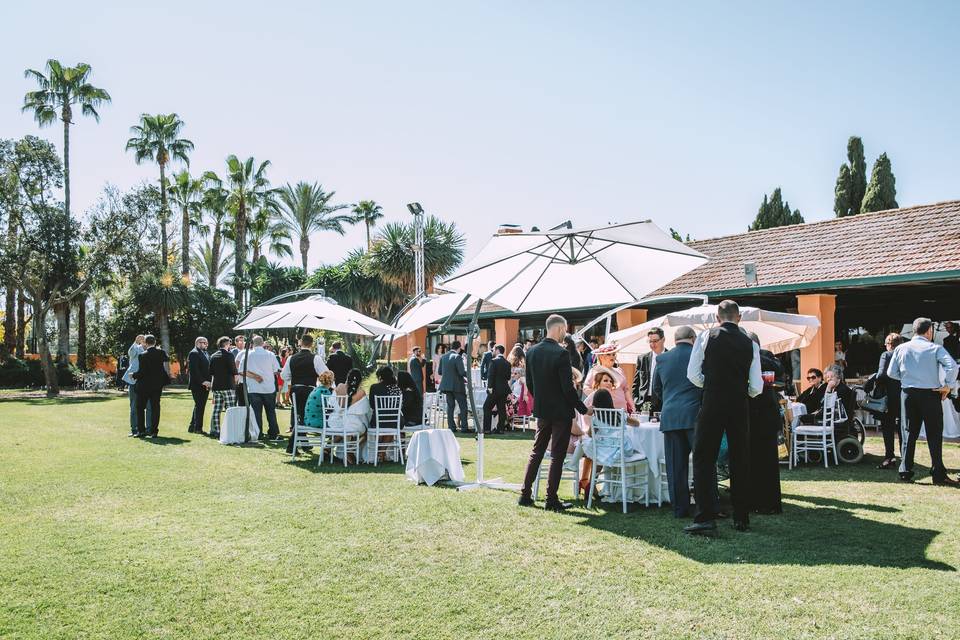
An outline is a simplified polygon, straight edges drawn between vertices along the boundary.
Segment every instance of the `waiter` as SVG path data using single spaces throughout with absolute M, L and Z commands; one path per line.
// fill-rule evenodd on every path
M 309 334 L 305 334 L 299 339 L 300 351 L 288 358 L 280 374 L 282 379 L 290 386 L 291 394 L 295 407 L 295 412 L 291 410 L 291 432 L 294 427 L 294 412 L 302 424 L 307 398 L 316 385 L 318 375 L 328 370 L 322 355 L 313 353 L 314 338 Z M 293 436 L 288 440 L 287 453 L 293 453 Z
M 730 299 L 718 304 L 717 319 L 719 326 L 701 333 L 693 346 L 687 372 L 688 379 L 703 390 L 702 403 L 694 433 L 693 457 L 695 497 L 697 506 L 694 522 L 683 529 L 689 534 L 708 535 L 715 533 L 719 507 L 716 497 L 716 464 L 722 437 L 726 432 L 730 459 L 730 488 L 736 531 L 749 530 L 749 494 L 745 483 L 749 482 L 749 398 L 759 395 L 763 389 L 759 348 L 738 326 L 741 318 L 738 305 Z
M 914 477 L 913 467 L 916 444 L 921 429 L 924 425 L 931 460 L 931 475 L 935 486 L 957 486 L 958 482 L 948 477 L 942 458 L 943 414 L 942 401 L 950 394 L 951 386 L 957 379 L 957 363 L 945 348 L 933 342 L 934 329 L 932 319 L 920 317 L 913 322 L 914 335 L 911 340 L 900 345 L 893 352 L 887 374 L 901 383 L 903 407 L 902 457 L 899 472 L 901 481 L 912 482 Z

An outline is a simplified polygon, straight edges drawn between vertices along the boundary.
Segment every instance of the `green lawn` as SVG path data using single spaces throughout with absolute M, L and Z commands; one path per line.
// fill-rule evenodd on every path
M 186 432 L 190 395 L 179 391 L 165 396 L 160 441 L 127 439 L 125 397 L 60 400 L 0 398 L 0 638 L 609 638 L 960 638 L 960 491 L 933 487 L 927 477 L 914 486 L 895 484 L 893 473 L 874 470 L 879 441 L 871 438 L 866 462 L 856 467 L 784 471 L 785 514 L 755 518 L 753 532 L 739 535 L 725 522 L 719 539 L 686 538 L 667 508 L 630 512 L 577 509 L 563 516 L 515 506 L 516 495 L 491 490 L 461 494 L 449 489 L 411 485 L 398 467 L 316 467 L 313 461 L 291 464 L 279 449 L 226 447 Z M 488 438 L 487 473 L 519 482 L 530 435 Z M 460 438 L 468 476 L 473 474 L 474 441 Z M 949 468 L 960 467 L 960 448 L 946 446 Z

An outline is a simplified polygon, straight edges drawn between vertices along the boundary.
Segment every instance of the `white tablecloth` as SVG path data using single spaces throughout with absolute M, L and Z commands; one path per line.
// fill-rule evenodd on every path
M 952 400 L 949 398 L 942 402 L 943 412 L 943 436 L 949 438 L 956 438 L 960 437 L 960 417 L 953 405 Z M 920 437 L 925 439 L 925 428 L 921 427 Z
M 247 407 L 231 407 L 226 410 L 224 418 L 221 422 L 221 426 L 219 442 L 222 444 L 240 444 L 244 443 L 244 436 Z M 257 424 L 255 416 L 251 409 L 249 419 L 249 428 L 251 441 L 256 441 L 259 436 L 259 428 Z
M 458 442 L 453 433 L 447 429 L 426 429 L 414 433 L 407 447 L 406 476 L 418 484 L 423 482 L 431 486 L 446 475 L 453 481 L 464 481 L 464 474 L 460 459 L 460 450 Z
M 792 417 L 791 424 L 791 428 L 794 428 L 799 425 L 800 417 L 807 414 L 807 409 L 805 404 L 798 402 L 790 402 L 789 405 Z

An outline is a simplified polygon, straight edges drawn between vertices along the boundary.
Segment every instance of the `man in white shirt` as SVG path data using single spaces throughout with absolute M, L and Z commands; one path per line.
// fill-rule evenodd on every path
M 242 365 L 243 359 L 246 353 L 246 347 L 244 335 L 237 335 L 234 340 L 234 346 L 230 351 L 234 356 L 239 374 L 236 379 L 236 398 L 237 406 L 244 406 L 247 404 L 246 395 L 246 387 L 245 380 L 242 376 Z
M 246 389 L 250 406 L 255 416 L 260 433 L 263 434 L 263 421 L 262 410 L 266 409 L 267 420 L 269 428 L 266 439 L 279 441 L 280 437 L 276 414 L 276 395 L 277 391 L 275 374 L 281 370 L 275 354 L 263 348 L 264 341 L 262 337 L 255 335 L 251 341 L 252 349 L 246 353 L 245 362 L 242 362 L 238 370 L 246 379 Z
M 136 382 L 132 376 L 139 371 L 139 357 L 146 349 L 144 345 L 145 334 L 138 334 L 129 348 L 127 353 L 129 362 L 128 368 L 123 376 L 123 380 L 127 385 L 128 394 L 130 409 L 130 422 L 131 432 L 128 437 L 136 437 L 138 432 L 136 408 L 137 406 Z M 152 411 L 148 404 L 146 420 L 147 424 L 152 424 Z

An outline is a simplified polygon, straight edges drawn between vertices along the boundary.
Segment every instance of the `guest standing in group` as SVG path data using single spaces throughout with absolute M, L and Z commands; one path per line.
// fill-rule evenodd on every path
M 663 434 L 669 497 L 675 518 L 685 518 L 689 516 L 690 506 L 689 474 L 689 458 L 694 442 L 694 431 L 702 399 L 702 389 L 691 382 L 687 375 L 688 367 L 696 335 L 691 326 L 680 326 L 674 334 L 675 348 L 659 355 L 653 368 L 651 393 L 653 404 L 660 407 L 659 429 Z
M 159 429 L 162 388 L 171 382 L 169 363 L 169 357 L 165 351 L 156 346 L 156 337 L 148 333 L 144 339 L 145 350 L 139 357 L 139 369 L 134 375 L 137 388 L 137 424 L 139 437 L 147 436 L 151 438 L 157 438 Z M 148 405 L 150 413 L 150 423 L 146 422 L 146 412 Z
M 341 349 L 344 347 L 340 341 L 335 341 L 332 346 L 332 352 L 325 364 L 334 374 L 336 384 L 342 384 L 346 382 L 347 375 L 353 367 L 353 359 Z
M 665 352 L 665 338 L 663 330 L 658 327 L 653 327 L 647 331 L 647 340 L 650 351 L 638 357 L 636 364 L 636 371 L 633 382 L 632 397 L 638 407 L 652 400 L 652 382 L 659 355 Z M 659 410 L 658 406 L 652 410 Z
M 928 318 L 916 318 L 913 324 L 914 334 L 913 338 L 895 348 L 887 372 L 890 378 L 900 381 L 902 391 L 904 431 L 905 438 L 899 472 L 901 480 L 912 483 L 915 474 L 913 470 L 916 444 L 922 426 L 924 426 L 927 443 L 931 459 L 931 474 L 934 486 L 956 486 L 958 482 L 948 477 L 942 457 L 943 417 L 943 401 L 950 392 L 951 385 L 957 380 L 957 361 L 942 347 L 933 343 L 934 329 L 933 322 Z
M 617 345 L 612 343 L 602 345 L 593 351 L 596 358 L 597 365 L 587 375 L 584 381 L 584 387 L 593 388 L 593 376 L 596 375 L 595 369 L 602 369 L 607 371 L 615 378 L 616 384 L 615 389 L 611 392 L 616 408 L 624 408 L 628 413 L 632 413 L 636 410 L 631 392 L 631 387 L 623 370 L 617 365 L 616 356 L 619 349 Z
M 738 326 L 741 317 L 738 305 L 729 299 L 718 304 L 717 319 L 719 326 L 701 333 L 693 346 L 687 372 L 688 377 L 693 384 L 703 389 L 702 403 L 695 429 L 693 454 L 695 497 L 697 506 L 694 522 L 683 529 L 690 534 L 710 534 L 716 531 L 719 504 L 716 498 L 717 477 L 716 464 L 722 438 L 726 433 L 730 460 L 730 488 L 736 531 L 749 530 L 749 494 L 746 484 L 749 480 L 749 398 L 760 394 L 763 389 L 759 349 Z
M 440 343 L 435 346 L 435 352 L 432 359 L 433 369 L 434 386 L 438 388 L 441 382 L 440 369 L 440 363 L 443 357 L 447 352 L 446 344 Z
M 224 335 L 216 341 L 218 349 L 210 358 L 209 372 L 211 377 L 210 387 L 213 394 L 213 402 L 210 426 L 210 436 L 217 439 L 220 435 L 221 414 L 230 408 L 236 406 L 236 390 L 235 379 L 237 372 L 235 356 L 229 350 L 231 339 Z
M 546 450 L 550 445 L 551 457 L 546 494 L 545 508 L 552 511 L 564 511 L 572 505 L 559 500 L 558 490 L 571 433 L 572 422 L 576 412 L 589 415 L 591 411 L 584 405 L 574 387 L 569 355 L 561 343 L 566 334 L 567 322 L 561 315 L 553 314 L 546 319 L 546 338 L 527 352 L 526 381 L 534 396 L 534 414 L 537 419 L 537 428 L 533 447 L 527 464 L 524 481 L 518 504 L 522 506 L 533 506 L 532 489 Z
M 488 377 L 489 367 L 491 362 L 495 356 L 495 342 L 491 340 L 486 343 L 487 350 L 482 354 L 480 366 L 480 373 L 481 381 L 486 384 Z
M 507 427 L 507 400 L 510 393 L 511 367 L 504 356 L 505 346 L 499 344 L 494 346 L 494 356 L 491 360 L 488 369 L 488 375 L 486 380 L 487 394 L 483 407 L 483 432 L 491 432 L 493 409 L 496 408 L 498 424 L 492 432 L 498 433 Z
M 402 394 L 401 410 L 402 426 L 415 426 L 423 424 L 423 396 L 420 388 L 409 372 L 399 372 L 397 375 L 397 382 Z
M 944 328 L 947 333 L 943 340 L 943 346 L 955 361 L 960 360 L 960 335 L 958 335 L 958 327 L 956 323 L 952 321 L 948 321 L 944 323 Z
M 136 382 L 133 376 L 139 369 L 139 356 L 146 350 L 143 345 L 145 334 L 138 334 L 129 348 L 127 353 L 128 361 L 128 365 L 123 377 L 123 381 L 127 385 L 127 389 L 129 402 L 130 436 L 134 437 L 139 436 L 137 418 L 137 405 Z
M 408 371 L 414 382 L 422 394 L 424 391 L 424 376 L 425 372 L 424 367 L 425 364 L 421 349 L 418 345 L 412 348 L 412 354 L 408 362 Z
M 782 514 L 782 507 L 779 468 L 778 434 L 782 431 L 784 424 L 780 410 L 779 397 L 775 387 L 775 380 L 783 378 L 783 367 L 771 351 L 759 349 L 762 372 L 773 372 L 773 380 L 765 380 L 763 390 L 760 394 L 750 399 L 749 442 L 750 447 L 749 462 L 749 479 L 750 507 L 751 511 L 762 514 Z M 750 333 L 750 338 L 759 347 L 760 343 L 757 334 Z
M 585 377 L 588 374 L 590 369 L 594 364 L 594 359 L 591 347 L 589 345 L 582 337 L 577 343 L 577 348 L 583 363 L 583 373 Z
M 583 364 L 583 360 L 578 349 L 577 350 L 576 342 L 572 336 L 568 334 L 564 337 L 563 344 L 568 353 L 570 359 L 571 367 L 577 370 L 581 375 L 581 380 L 584 372 Z
M 467 392 L 466 378 L 467 374 L 464 362 L 462 347 L 460 341 L 454 341 L 449 352 L 443 356 L 440 362 L 440 373 L 441 379 L 438 391 L 446 395 L 448 427 L 456 433 L 457 429 L 454 417 L 455 406 L 459 406 L 460 422 L 460 429 L 464 432 L 469 431 L 466 391 Z
M 238 373 L 236 381 L 236 401 L 238 406 L 246 406 L 247 401 L 246 394 L 246 382 L 243 376 L 243 360 L 246 354 L 246 345 L 244 335 L 237 335 L 234 339 L 234 347 L 231 351 L 234 355 Z
M 886 407 L 881 417 L 881 427 L 885 450 L 884 458 L 877 468 L 884 469 L 896 468 L 896 456 L 894 446 L 894 438 L 896 433 L 898 449 L 902 451 L 903 445 L 901 426 L 901 388 L 900 381 L 889 376 L 888 371 L 893 352 L 904 340 L 899 333 L 891 333 L 885 337 L 886 351 L 881 354 L 876 378 L 876 384 L 881 386 L 886 399 Z
M 322 373 L 329 370 L 324 360 L 313 353 L 314 339 L 310 334 L 304 334 L 299 341 L 300 350 L 288 359 L 280 373 L 282 379 L 290 386 L 293 406 L 296 411 L 291 411 L 290 420 L 290 431 L 294 429 L 294 420 L 295 414 L 302 423 L 305 410 L 305 404 L 310 394 L 316 386 L 318 377 Z M 289 441 L 287 449 L 287 453 L 292 453 L 292 441 Z
M 189 376 L 188 387 L 191 392 L 194 404 L 191 420 L 188 429 L 188 433 L 203 433 L 204 415 L 205 407 L 209 397 L 211 379 L 208 353 L 207 355 L 208 342 L 205 337 L 201 336 L 195 339 L 195 347 L 188 355 L 188 368 Z
M 279 364 L 274 354 L 264 348 L 264 341 L 262 336 L 254 335 L 251 342 L 253 348 L 247 352 L 243 370 L 240 374 L 247 379 L 246 385 L 248 396 L 248 400 L 259 430 L 259 437 L 272 441 L 281 440 L 276 413 L 276 389 L 275 374 L 280 371 Z M 269 430 L 264 434 L 264 411 Z
M 511 368 L 511 387 L 513 398 L 512 414 L 517 417 L 524 418 L 532 415 L 533 405 L 533 397 L 526 385 L 525 371 L 526 367 L 525 352 L 521 344 L 516 343 L 506 359 Z

